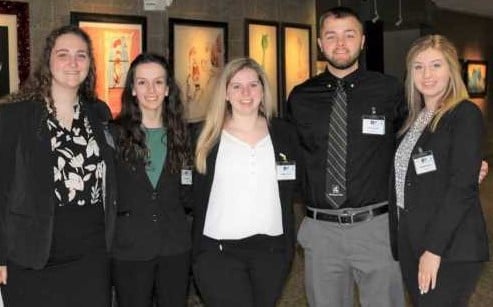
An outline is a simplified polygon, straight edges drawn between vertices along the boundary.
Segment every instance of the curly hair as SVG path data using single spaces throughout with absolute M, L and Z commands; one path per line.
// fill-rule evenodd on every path
M 186 123 L 184 120 L 184 110 L 180 95 L 180 90 L 173 77 L 171 69 L 165 58 L 159 55 L 151 53 L 142 53 L 133 60 L 128 71 L 121 100 L 122 104 L 122 108 L 120 113 L 115 120 L 118 131 L 117 140 L 118 154 L 121 159 L 132 166 L 147 163 L 148 151 L 145 140 L 145 133 L 142 126 L 142 113 L 139 107 L 137 99 L 132 93 L 136 69 L 139 65 L 147 63 L 155 63 L 161 66 L 166 73 L 166 83 L 169 89 L 169 93 L 164 99 L 164 106 L 162 109 L 162 118 L 163 126 L 167 128 L 167 135 L 168 137 L 167 146 L 169 158 L 166 162 L 166 168 L 172 173 L 178 173 L 182 168 L 191 166 L 191 152 L 190 139 Z
M 95 86 L 96 80 L 96 73 L 93 49 L 91 40 L 87 33 L 78 27 L 73 25 L 67 25 L 55 29 L 47 36 L 44 47 L 43 52 L 36 69 L 26 82 L 21 88 L 20 91 L 6 98 L 8 102 L 13 102 L 25 100 L 33 100 L 45 104 L 56 113 L 56 110 L 51 92 L 52 81 L 53 77 L 50 67 L 51 54 L 58 38 L 63 35 L 68 34 L 75 35 L 80 38 L 86 43 L 90 65 L 87 76 L 78 89 L 78 94 L 81 100 L 91 102 L 96 100 Z

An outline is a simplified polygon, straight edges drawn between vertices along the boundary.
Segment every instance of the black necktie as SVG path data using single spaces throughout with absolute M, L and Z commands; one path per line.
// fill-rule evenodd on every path
M 336 89 L 334 93 L 332 108 L 330 116 L 327 159 L 326 180 L 326 198 L 329 204 L 335 208 L 339 208 L 343 204 L 347 197 L 346 188 L 346 164 L 347 142 L 347 97 L 342 80 L 338 80 Z

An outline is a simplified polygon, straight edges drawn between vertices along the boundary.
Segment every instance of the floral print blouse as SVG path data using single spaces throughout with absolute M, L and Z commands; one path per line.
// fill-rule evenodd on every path
M 54 174 L 55 199 L 58 206 L 85 206 L 89 205 L 102 204 L 103 196 L 103 184 L 105 164 L 101 156 L 100 150 L 91 127 L 88 119 L 81 110 L 81 106 L 78 102 L 74 107 L 74 116 L 71 129 L 67 129 L 59 124 L 51 111 L 47 120 L 47 124 L 50 132 L 51 149 L 54 154 L 55 163 L 53 172 Z

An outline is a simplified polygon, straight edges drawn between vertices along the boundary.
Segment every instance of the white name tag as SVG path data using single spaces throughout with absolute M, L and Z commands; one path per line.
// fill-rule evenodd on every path
M 426 151 L 413 156 L 413 160 L 415 169 L 417 174 L 419 175 L 435 171 L 437 170 L 433 154 L 431 151 Z
M 295 180 L 296 178 L 296 166 L 295 162 L 291 162 L 287 161 L 289 162 L 278 162 L 276 166 L 277 178 L 277 180 L 281 181 L 284 180 Z
M 373 115 L 369 116 L 363 116 L 362 119 L 362 133 L 364 134 L 377 135 L 385 135 L 385 117 L 383 116 L 378 116 Z
M 184 185 L 192 185 L 192 170 L 190 169 L 182 169 L 181 172 L 181 184 Z

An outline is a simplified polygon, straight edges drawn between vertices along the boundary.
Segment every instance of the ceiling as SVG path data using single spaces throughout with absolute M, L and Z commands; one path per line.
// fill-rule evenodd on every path
M 493 17 L 493 0 L 432 0 L 438 7 L 455 11 L 459 11 L 464 12 L 492 17 Z

